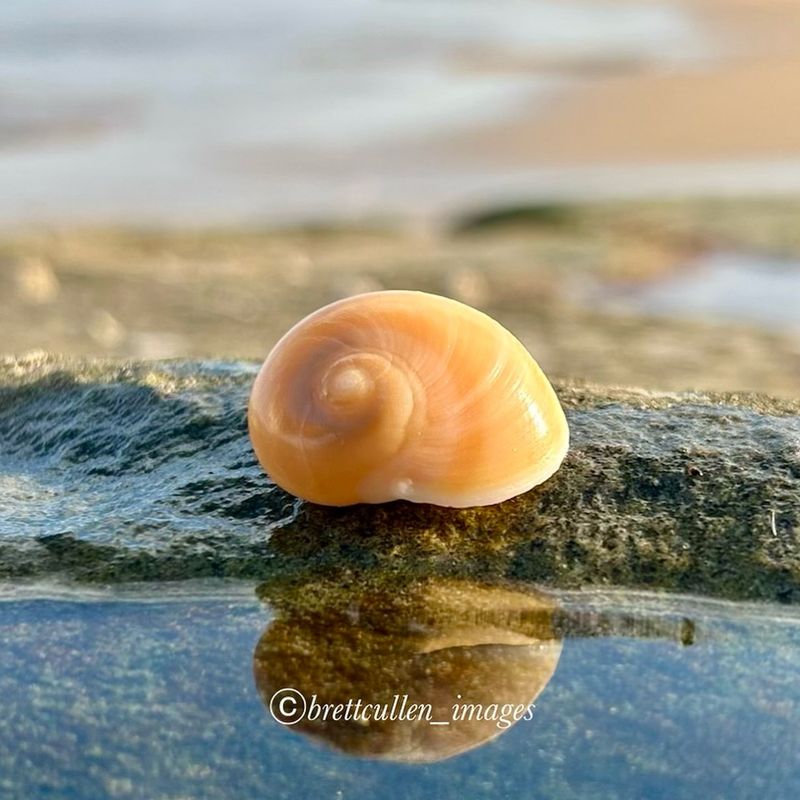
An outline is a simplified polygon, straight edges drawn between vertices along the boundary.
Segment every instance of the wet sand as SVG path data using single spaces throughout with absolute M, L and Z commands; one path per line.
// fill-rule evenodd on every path
M 663 389 L 753 390 L 788 396 L 800 395 L 800 336 L 793 326 L 759 325 L 769 311 L 754 293 L 725 298 L 754 304 L 753 313 L 734 320 L 700 309 L 689 315 L 656 316 L 627 299 L 630 289 L 692 279 L 714 253 L 746 253 L 753 272 L 775 273 L 774 258 L 793 277 L 800 262 L 799 202 L 774 200 L 533 207 L 487 213 L 445 228 L 361 227 L 270 230 L 253 228 L 191 230 L 43 229 L 0 236 L 0 317 L 3 321 L 0 353 L 22 353 L 34 350 L 106 357 L 165 358 L 182 356 L 263 358 L 280 335 L 305 314 L 340 297 L 374 289 L 413 288 L 450 296 L 487 311 L 516 333 L 550 375 Z M 601 299 L 622 299 L 611 308 Z

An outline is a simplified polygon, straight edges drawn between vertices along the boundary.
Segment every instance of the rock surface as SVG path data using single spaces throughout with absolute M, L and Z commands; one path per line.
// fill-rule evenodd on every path
M 800 403 L 754 395 L 660 394 L 569 383 L 555 385 L 571 423 L 572 447 L 563 467 L 550 481 L 525 495 L 491 508 L 452 510 L 404 503 L 331 509 L 300 503 L 270 483 L 259 469 L 249 446 L 245 417 L 246 400 L 257 366 L 249 362 L 99 362 L 35 356 L 0 361 L 0 577 L 57 576 L 84 581 L 170 580 L 209 576 L 245 577 L 308 586 L 316 580 L 358 580 L 363 573 L 413 579 L 431 576 L 495 580 L 502 578 L 568 589 L 587 585 L 661 589 L 733 598 L 800 602 Z

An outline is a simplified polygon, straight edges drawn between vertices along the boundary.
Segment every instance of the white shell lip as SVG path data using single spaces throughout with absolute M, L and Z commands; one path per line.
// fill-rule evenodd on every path
M 554 447 L 553 457 L 549 458 L 547 467 L 536 472 L 524 479 L 509 483 L 490 486 L 479 489 L 471 489 L 467 492 L 444 494 L 440 492 L 426 491 L 424 486 L 416 485 L 409 479 L 395 481 L 381 500 L 363 500 L 365 504 L 405 500 L 409 502 L 452 508 L 469 508 L 496 505 L 524 494 L 548 481 L 560 468 L 569 450 L 569 433 L 566 429 L 563 442 Z

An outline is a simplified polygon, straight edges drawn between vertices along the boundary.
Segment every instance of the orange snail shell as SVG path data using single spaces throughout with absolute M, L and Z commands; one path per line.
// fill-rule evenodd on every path
M 248 408 L 249 433 L 259 462 L 274 482 L 293 494 L 316 503 L 337 506 L 403 499 L 452 507 L 496 504 L 544 482 L 558 469 L 568 449 L 569 427 L 553 388 L 531 355 L 511 333 L 485 314 L 456 301 L 427 293 L 408 291 L 381 291 L 351 297 L 326 306 L 297 323 L 270 352 L 253 385 Z

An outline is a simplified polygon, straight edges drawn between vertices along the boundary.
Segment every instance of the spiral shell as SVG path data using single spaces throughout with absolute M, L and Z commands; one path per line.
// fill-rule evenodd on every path
M 554 390 L 533 358 L 515 337 L 487 315 L 451 299 L 414 291 L 381 291 L 354 296 L 326 306 L 297 323 L 274 347 L 258 374 L 251 393 L 248 412 L 249 433 L 260 464 L 275 482 L 295 495 L 317 503 L 337 506 L 402 499 L 453 507 L 489 505 L 519 494 L 548 479 L 558 468 L 568 449 L 568 425 Z

